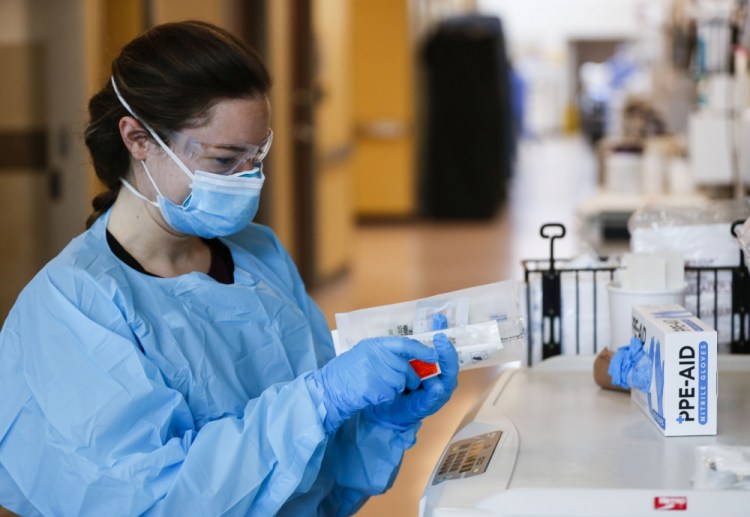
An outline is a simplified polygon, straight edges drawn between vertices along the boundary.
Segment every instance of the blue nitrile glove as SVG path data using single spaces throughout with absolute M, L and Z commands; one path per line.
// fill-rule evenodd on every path
M 444 314 L 440 313 L 434 313 L 432 320 L 432 331 L 439 330 L 443 330 L 448 328 L 448 323 L 447 318 Z
M 382 425 L 399 430 L 404 430 L 437 411 L 449 400 L 457 385 L 457 377 L 459 368 L 457 352 L 444 333 L 438 333 L 433 338 L 433 343 L 438 354 L 441 373 L 437 376 L 422 381 L 422 385 L 416 390 L 401 394 L 392 402 L 371 407 L 366 409 L 365 413 L 369 419 Z M 447 319 L 441 314 L 436 314 L 433 318 L 433 330 L 439 330 L 447 327 Z
M 406 388 L 415 389 L 419 386 L 421 380 L 408 362 L 413 359 L 434 363 L 439 359 L 436 351 L 415 340 L 403 337 L 386 337 L 365 339 L 356 344 L 353 348 L 330 361 L 321 368 L 308 374 L 308 378 L 321 388 L 326 412 L 324 423 L 327 432 L 333 432 L 346 420 L 361 410 L 369 406 L 391 402 Z
M 612 357 L 609 365 L 608 372 L 612 379 L 613 384 L 620 386 L 627 389 L 634 388 L 648 393 L 650 388 L 652 373 L 652 362 L 649 356 L 644 353 L 643 348 L 643 344 L 640 339 L 632 337 L 629 346 L 619 348 Z

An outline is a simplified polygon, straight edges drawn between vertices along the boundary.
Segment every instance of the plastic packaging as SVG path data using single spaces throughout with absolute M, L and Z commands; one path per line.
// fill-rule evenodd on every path
M 746 200 L 725 200 L 711 202 L 699 207 L 685 208 L 648 206 L 638 210 L 629 218 L 628 227 L 631 235 L 630 246 L 632 252 L 650 252 L 666 249 L 681 252 L 688 267 L 736 267 L 739 261 L 738 246 L 730 231 L 732 222 L 750 217 L 750 206 Z M 696 272 L 687 270 L 685 277 L 687 284 L 685 308 L 716 328 L 719 332 L 719 352 L 727 352 L 731 339 L 731 320 L 732 280 L 730 271 L 719 271 L 717 275 L 703 274 L 699 280 Z M 699 287 L 700 291 L 700 315 L 697 310 Z
M 694 489 L 705 489 L 710 490 L 723 489 L 750 490 L 750 446 L 739 446 L 714 445 L 710 446 L 700 446 L 696 448 L 696 465 L 693 483 Z
M 744 219 L 750 216 L 750 204 L 744 200 L 727 200 L 708 202 L 700 206 L 684 207 L 672 207 L 653 205 L 644 206 L 632 214 L 628 221 L 628 228 L 631 234 L 641 229 L 648 229 L 679 228 L 687 226 L 694 226 L 716 224 L 729 224 L 738 219 Z M 727 237 L 729 233 L 727 228 Z
M 444 333 L 455 347 L 459 357 L 459 369 L 465 369 L 481 367 L 506 349 L 506 355 L 510 355 L 514 351 L 523 346 L 524 332 L 523 327 L 520 321 L 500 323 L 493 320 L 486 322 L 459 326 L 446 329 L 416 334 L 411 337 L 431 346 L 433 336 L 438 333 Z
M 370 337 L 397 335 L 409 336 L 424 341 L 431 341 L 432 336 L 438 332 L 445 333 L 454 345 L 459 355 L 460 369 L 497 365 L 520 360 L 525 342 L 524 328 L 519 312 L 516 284 L 512 281 L 503 281 L 437 295 L 422 299 L 337 314 L 336 348 L 338 353 L 344 352 L 361 340 Z M 432 328 L 432 315 L 439 312 L 446 317 L 448 326 L 445 330 L 427 331 Z

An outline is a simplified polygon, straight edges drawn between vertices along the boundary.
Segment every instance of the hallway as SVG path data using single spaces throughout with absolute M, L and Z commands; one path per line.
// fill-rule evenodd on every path
M 506 279 L 520 280 L 523 276 L 520 260 L 524 258 L 543 258 L 548 256 L 548 243 L 539 237 L 539 226 L 546 222 L 562 222 L 568 229 L 568 235 L 556 244 L 556 256 L 569 257 L 578 251 L 575 208 L 596 189 L 596 169 L 593 153 L 582 140 L 576 137 L 552 137 L 545 139 L 524 141 L 520 148 L 517 171 L 511 183 L 506 207 L 490 221 L 437 223 L 428 221 L 405 224 L 362 225 L 355 232 L 353 265 L 349 274 L 313 292 L 313 297 L 323 310 L 331 328 L 335 327 L 335 313 L 409 300 Z M 458 390 L 442 411 L 426 420 L 418 434 L 417 444 L 407 453 L 393 488 L 384 495 L 370 499 L 358 516 L 417 515 L 419 498 L 443 448 L 470 407 L 490 385 L 497 373 L 493 367 L 460 373 Z

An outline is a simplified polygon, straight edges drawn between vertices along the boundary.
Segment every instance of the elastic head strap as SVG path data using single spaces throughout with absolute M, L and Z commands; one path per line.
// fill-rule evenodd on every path
M 138 116 L 124 99 L 120 93 L 113 76 L 111 78 L 111 83 L 115 93 L 120 102 L 131 115 L 143 125 L 162 148 L 177 164 L 184 173 L 192 180 L 193 174 L 182 161 L 164 142 L 161 138 L 152 128 L 147 122 Z

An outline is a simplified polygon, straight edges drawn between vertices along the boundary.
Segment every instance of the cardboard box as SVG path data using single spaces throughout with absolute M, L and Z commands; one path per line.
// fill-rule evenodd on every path
M 631 390 L 631 398 L 665 436 L 715 435 L 717 431 L 717 332 L 679 305 L 637 305 L 632 308 L 633 322 L 633 334 L 644 342 L 644 351 L 652 360 L 652 380 L 649 394 L 635 389 Z

